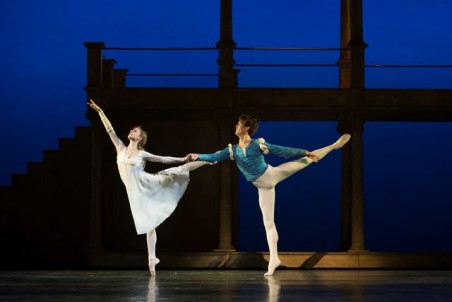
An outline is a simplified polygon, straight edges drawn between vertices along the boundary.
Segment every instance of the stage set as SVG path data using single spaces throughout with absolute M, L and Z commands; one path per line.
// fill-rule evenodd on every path
M 126 86 L 127 69 L 115 69 L 116 58 L 106 58 L 105 51 L 119 48 L 108 47 L 102 42 L 87 42 L 87 99 L 95 99 L 114 123 L 116 133 L 126 133 L 133 122 L 140 119 L 158 144 L 151 150 L 156 154 L 171 154 L 175 147 L 181 155 L 197 150 L 220 150 L 237 139 L 231 129 L 240 113 L 245 112 L 257 116 L 263 121 L 321 121 L 337 122 L 338 135 L 350 132 L 352 139 L 341 151 L 341 242 L 337 250 L 323 252 L 299 251 L 280 253 L 281 266 L 272 277 L 263 277 L 269 258 L 267 251 L 241 252 L 238 246 L 238 172 L 234 162 L 227 162 L 191 176 L 190 186 L 177 210 L 159 229 L 157 277 L 149 277 L 144 238 L 135 234 L 126 193 L 117 171 L 115 150 L 96 113 L 87 109 L 91 127 L 77 128 L 75 139 L 61 139 L 59 151 L 45 151 L 43 163 L 30 163 L 27 175 L 14 175 L 11 187 L 0 188 L 1 206 L 1 248 L 0 300 L 5 301 L 164 301 L 452 301 L 452 255 L 448 253 L 403 253 L 371 251 L 366 248 L 363 227 L 363 125 L 369 121 L 452 121 L 452 90 L 390 89 L 365 89 L 364 84 L 364 61 L 366 45 L 363 39 L 362 1 L 341 0 L 341 42 L 337 66 L 340 80 L 339 89 L 241 88 L 237 86 L 238 68 L 233 57 L 237 47 L 232 34 L 232 0 L 221 0 L 220 40 L 212 50 L 218 52 L 218 88 L 130 88 Z M 167 167 L 157 164 L 152 167 L 158 171 Z M 125 48 L 119 50 L 130 51 L 145 49 Z

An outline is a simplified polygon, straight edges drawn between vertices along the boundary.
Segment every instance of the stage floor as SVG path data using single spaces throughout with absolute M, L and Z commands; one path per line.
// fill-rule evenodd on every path
M 452 301 L 452 271 L 425 271 L 359 270 L 278 270 L 273 277 L 263 277 L 263 270 L 159 270 L 157 277 L 150 277 L 146 270 L 87 270 L 80 271 L 72 270 L 70 271 L 0 271 L 0 302 L 13 301 L 81 301 L 85 302 L 92 301 L 102 302 L 107 301 L 167 301 L 171 302 L 184 301 L 267 301 L 271 302 L 302 301 L 319 301 L 323 302 L 334 301 L 413 301 Z

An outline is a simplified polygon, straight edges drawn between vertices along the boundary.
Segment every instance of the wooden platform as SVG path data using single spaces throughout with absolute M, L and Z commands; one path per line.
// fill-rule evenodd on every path
M 448 253 L 381 253 L 364 251 L 362 252 L 327 252 L 323 253 L 303 252 L 280 253 L 281 268 L 330 269 L 452 269 L 452 254 Z M 210 253 L 157 253 L 161 261 L 158 267 L 166 269 L 203 269 L 222 268 L 245 269 L 266 269 L 268 262 L 268 253 L 219 252 Z M 109 253 L 91 254 L 90 267 L 97 268 L 146 268 L 146 255 L 126 253 Z
M 409 270 L 405 271 L 383 270 L 281 270 L 271 277 L 264 277 L 262 270 L 157 270 L 157 277 L 150 277 L 146 270 L 90 270 L 88 271 L 0 271 L 0 300 L 6 302 L 13 301 L 44 302 L 51 301 L 107 301 L 111 302 L 120 301 L 169 301 L 173 302 L 184 301 L 266 301 L 270 302 L 285 301 L 389 301 L 430 301 L 443 302 L 452 300 L 452 271 L 433 271 Z

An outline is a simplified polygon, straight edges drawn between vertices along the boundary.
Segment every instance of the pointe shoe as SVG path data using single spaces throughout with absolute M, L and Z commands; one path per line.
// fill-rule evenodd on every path
M 275 270 L 281 263 L 282 262 L 278 259 L 275 261 L 270 261 L 268 267 L 268 271 L 263 275 L 266 276 L 271 276 L 273 275 Z
M 151 276 L 155 276 L 156 275 L 155 266 L 161 261 L 157 258 L 152 258 L 148 260 L 149 271 L 150 271 Z
M 350 140 L 351 136 L 350 134 L 344 134 L 333 144 L 335 147 L 335 149 L 339 149 L 341 148 Z

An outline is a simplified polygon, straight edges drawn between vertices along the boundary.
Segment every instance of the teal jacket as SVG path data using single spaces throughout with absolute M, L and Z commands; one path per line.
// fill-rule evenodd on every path
M 236 144 L 234 145 L 230 145 L 224 149 L 215 153 L 209 154 L 199 154 L 198 161 L 205 161 L 213 163 L 220 162 L 228 159 L 235 160 L 238 167 L 248 181 L 252 182 L 254 181 L 264 174 L 268 166 L 264 158 L 264 154 L 274 154 L 278 156 L 286 158 L 297 157 L 305 157 L 307 151 L 303 149 L 287 147 L 266 143 L 264 139 L 261 138 L 257 139 L 253 139 L 249 145 L 245 148 L 242 148 Z

